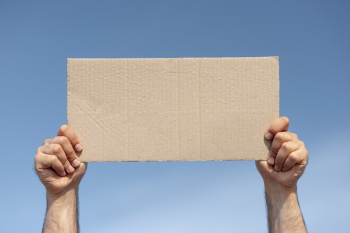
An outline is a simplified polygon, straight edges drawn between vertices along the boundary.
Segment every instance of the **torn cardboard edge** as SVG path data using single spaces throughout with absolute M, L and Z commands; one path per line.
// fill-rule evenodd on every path
M 74 128 L 84 147 L 80 157 L 82 162 L 133 161 L 204 161 L 245 160 L 267 160 L 269 144 L 264 138 L 264 133 L 273 120 L 279 116 L 279 64 L 278 57 L 249 58 L 143 58 L 121 59 L 68 59 L 68 99 L 67 104 L 68 124 Z

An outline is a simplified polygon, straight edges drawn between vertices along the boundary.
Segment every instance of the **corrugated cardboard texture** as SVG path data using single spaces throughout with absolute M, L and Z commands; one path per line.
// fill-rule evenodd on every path
M 274 118 L 279 117 L 279 64 L 278 57 L 262 57 L 260 58 L 182 58 L 160 59 L 68 59 L 68 124 L 74 128 L 82 142 L 84 149 L 80 156 L 81 161 L 194 161 L 217 160 L 265 160 L 268 155 L 268 144 L 264 139 L 264 133 Z

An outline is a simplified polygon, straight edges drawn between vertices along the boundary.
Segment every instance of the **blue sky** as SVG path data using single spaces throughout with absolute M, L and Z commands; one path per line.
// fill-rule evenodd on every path
M 54 136 L 59 126 L 66 123 L 66 63 L 68 58 L 205 57 L 235 57 L 280 56 L 280 114 L 290 117 L 292 130 L 305 142 L 310 154 L 309 164 L 298 185 L 299 199 L 309 232 L 349 232 L 350 200 L 350 154 L 348 149 L 350 140 L 350 13 L 350 1 L 131 1 L 13 1 L 1 0 L 0 5 L 0 86 L 1 126 L 0 143 L 1 153 L 0 232 L 40 232 L 46 208 L 44 188 L 33 171 L 33 157 L 43 140 Z M 252 232 L 267 232 L 262 178 L 257 172 L 253 161 L 234 162 L 165 162 L 143 163 L 91 163 L 80 187 L 80 221 L 82 232 Z

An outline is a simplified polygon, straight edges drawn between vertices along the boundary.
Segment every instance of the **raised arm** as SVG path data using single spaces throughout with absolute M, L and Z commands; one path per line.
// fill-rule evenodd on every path
M 266 200 L 268 215 L 268 224 L 270 233 L 300 233 L 307 232 L 305 224 L 298 201 L 297 192 L 297 182 L 303 173 L 307 163 L 308 157 L 308 153 L 303 142 L 298 139 L 297 135 L 288 131 L 289 123 L 289 119 L 285 117 L 276 118 L 270 126 L 267 133 L 265 134 L 265 138 L 272 141 L 269 157 L 267 161 L 256 161 L 256 166 L 264 181 Z
M 74 130 L 70 127 L 64 124 L 59 130 L 56 137 L 45 140 L 43 146 L 38 148 L 34 161 L 37 174 L 46 189 L 47 207 L 46 216 L 42 231 L 45 233 L 57 233 L 61 232 L 68 233 L 72 232 L 73 233 L 79 232 L 78 213 L 78 190 L 79 184 L 83 177 L 87 168 L 87 164 L 80 162 L 76 154 L 78 152 L 82 150 L 81 144 Z

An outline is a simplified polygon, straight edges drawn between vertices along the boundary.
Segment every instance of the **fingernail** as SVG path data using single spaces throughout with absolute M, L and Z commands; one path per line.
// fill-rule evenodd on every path
M 70 164 L 68 168 L 67 167 L 67 172 L 70 173 L 74 172 L 74 169 Z
M 72 163 L 73 167 L 78 167 L 80 165 L 80 161 L 77 159 L 75 159 L 75 161 L 74 159 Z
M 265 137 L 267 140 L 271 140 L 273 138 L 273 134 L 271 132 L 267 132 L 265 135 Z
M 76 150 L 74 151 L 80 152 L 82 150 L 82 146 L 80 144 L 76 144 L 74 148 Z
M 279 171 L 279 167 L 275 165 L 274 168 L 275 171 Z
M 61 175 L 62 176 L 66 176 L 66 172 L 64 170 Z
M 269 157 L 268 162 L 270 165 L 274 165 L 274 158 L 273 157 Z

